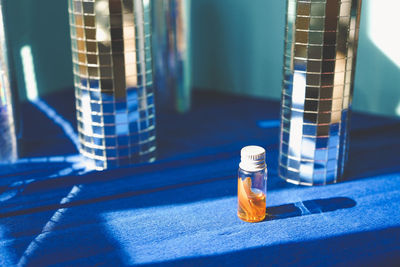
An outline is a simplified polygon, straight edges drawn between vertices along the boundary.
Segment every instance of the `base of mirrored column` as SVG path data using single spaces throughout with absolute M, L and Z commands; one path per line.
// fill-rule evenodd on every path
M 308 186 L 322 186 L 330 184 L 334 184 L 338 182 L 336 181 L 328 183 L 317 184 L 313 183 L 306 182 L 295 180 L 294 180 L 280 176 L 279 177 L 289 183 L 297 185 Z
M 17 160 L 17 143 L 14 128 L 14 124 L 10 121 L 9 117 L 10 117 L 5 107 L 0 107 L 0 163 L 8 163 L 13 162 Z
M 321 186 L 336 183 L 340 181 L 341 176 L 336 173 L 332 174 L 325 174 L 321 172 L 320 174 L 315 174 L 311 176 L 302 174 L 299 172 L 293 171 L 283 166 L 279 166 L 279 177 L 289 183 L 297 185 L 310 186 Z
M 93 154 L 89 153 L 81 148 L 80 153 L 90 162 L 90 166 L 95 170 L 100 171 L 127 166 L 135 164 L 150 163 L 156 161 L 157 157 L 156 147 L 153 147 L 147 151 L 142 153 L 124 157 L 110 158 L 105 158 L 99 157 Z

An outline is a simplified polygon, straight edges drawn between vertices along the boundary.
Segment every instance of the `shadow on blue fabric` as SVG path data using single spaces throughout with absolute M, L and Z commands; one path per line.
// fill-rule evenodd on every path
M 356 202 L 352 199 L 347 197 L 333 197 L 335 198 L 321 199 L 309 200 L 301 202 L 294 203 L 271 207 L 267 207 L 267 215 L 265 219 L 266 221 L 282 219 L 290 218 L 294 217 L 321 213 L 335 211 L 341 209 L 351 208 L 356 206 Z

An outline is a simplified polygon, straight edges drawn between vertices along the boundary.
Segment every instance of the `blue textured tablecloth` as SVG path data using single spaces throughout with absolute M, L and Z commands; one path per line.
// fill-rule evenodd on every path
M 279 106 L 277 102 L 204 92 L 196 94 L 193 110 L 189 114 L 182 115 L 166 112 L 158 112 L 158 130 L 159 160 L 152 164 L 145 164 L 101 172 L 88 172 L 68 133 L 68 123 L 75 125 L 72 93 L 53 95 L 42 102 L 56 109 L 54 114 L 37 104 L 28 104 L 23 107 L 24 121 L 22 158 L 14 165 L 0 165 L 0 266 L 25 265 L 37 266 L 50 265 L 70 266 L 117 265 L 225 266 L 248 265 L 252 266 L 283 265 L 294 264 L 308 266 L 330 265 L 357 266 L 400 265 L 400 120 L 360 114 L 353 114 L 349 160 L 345 180 L 338 184 L 321 187 L 306 187 L 290 185 L 277 177 L 278 136 L 279 130 Z M 267 161 L 269 173 L 267 201 L 268 215 L 265 221 L 254 224 L 242 222 L 236 216 L 236 178 L 240 148 L 250 144 L 263 145 L 267 150 Z

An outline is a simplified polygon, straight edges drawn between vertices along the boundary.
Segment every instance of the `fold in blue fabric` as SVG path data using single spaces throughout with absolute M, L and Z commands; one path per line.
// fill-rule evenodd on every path
M 164 111 L 158 112 L 157 131 L 159 158 L 155 163 L 131 166 L 100 172 L 85 172 L 84 160 L 78 155 L 74 145 L 60 127 L 34 105 L 26 104 L 22 158 L 13 165 L 0 165 L 0 266 L 26 265 L 31 266 L 88 266 L 99 265 L 120 266 L 143 265 L 182 266 L 266 266 L 271 265 L 342 266 L 399 265 L 400 259 L 400 120 L 355 113 L 352 122 L 349 160 L 344 180 L 340 183 L 321 187 L 303 187 L 288 184 L 277 177 L 277 162 L 279 138 L 279 102 L 206 92 L 196 92 L 193 111 L 186 114 L 177 114 Z M 240 221 L 237 217 L 236 179 L 240 148 L 250 144 L 264 146 L 267 150 L 268 177 L 267 216 L 263 222 L 253 224 Z M 65 103 L 73 103 L 73 96 L 69 92 L 50 96 L 44 100 L 51 107 L 55 107 L 59 116 L 75 125 L 73 108 Z

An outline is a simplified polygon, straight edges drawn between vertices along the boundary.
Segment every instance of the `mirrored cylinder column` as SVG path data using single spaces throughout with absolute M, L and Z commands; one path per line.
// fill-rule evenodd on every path
M 98 169 L 103 169 L 133 163 L 155 161 L 156 144 L 155 125 L 155 112 L 153 88 L 151 36 L 150 0 L 69 0 L 70 25 L 72 46 L 74 79 L 79 136 L 81 144 L 81 153 L 94 160 Z
M 191 7 L 191 0 L 153 0 L 153 37 L 155 61 L 155 70 L 157 93 L 157 103 L 162 107 L 168 109 L 174 109 L 180 112 L 185 112 L 190 109 L 191 101 L 192 78 L 191 55 L 190 13 Z
M 0 1 L 0 162 L 11 162 L 17 159 L 17 143 L 15 123 L 14 116 L 12 96 L 10 79 L 7 56 L 7 48 L 5 35 L 5 31 L 3 21 L 3 8 L 2 1 Z
M 347 155 L 348 139 L 348 126 L 353 90 L 361 5 L 361 0 L 287 0 L 287 11 L 285 35 L 284 72 L 282 95 L 279 170 L 280 177 L 292 183 L 307 185 L 320 185 L 337 182 L 342 175 Z

